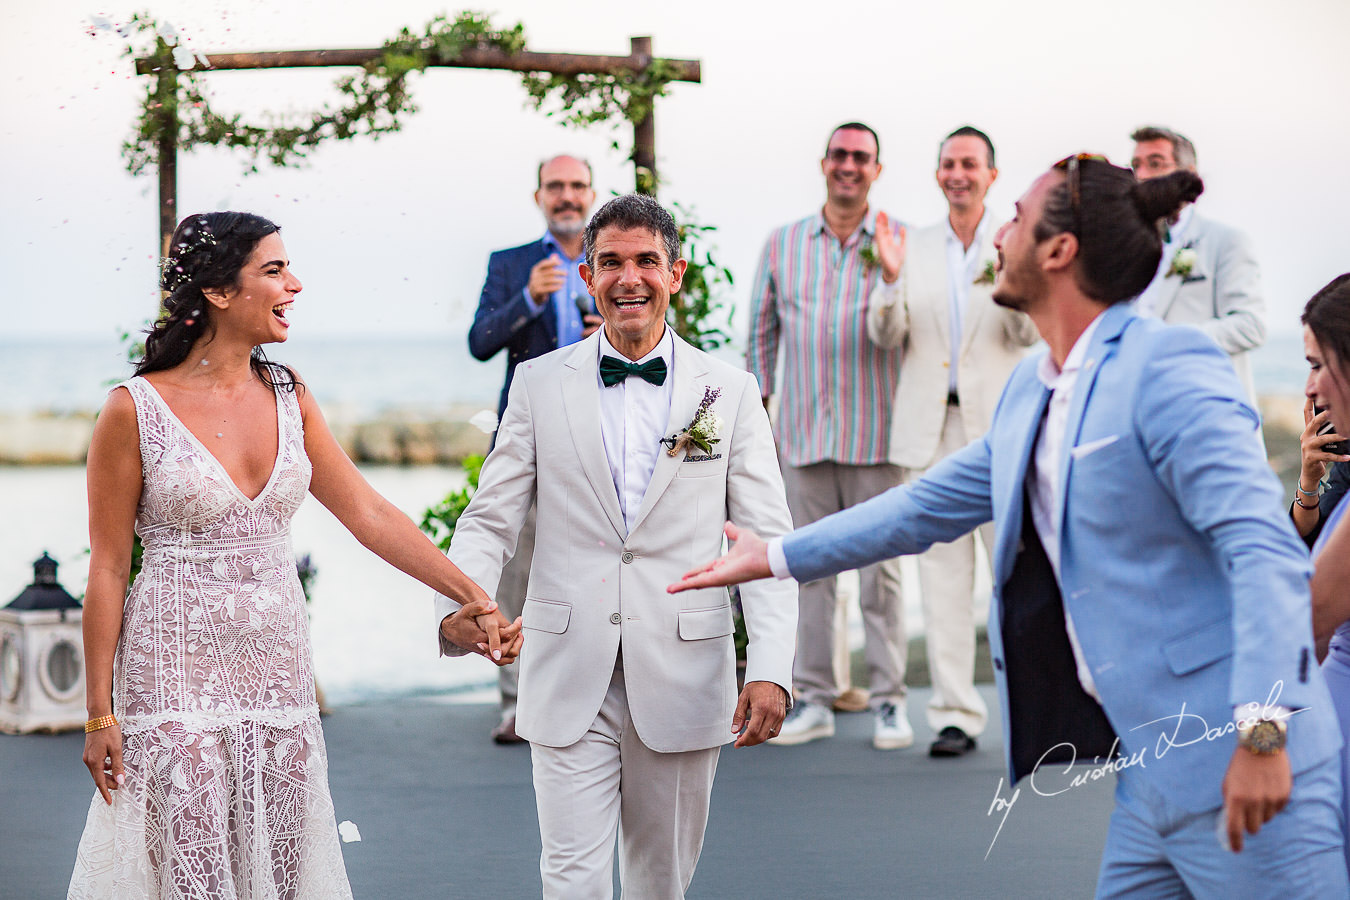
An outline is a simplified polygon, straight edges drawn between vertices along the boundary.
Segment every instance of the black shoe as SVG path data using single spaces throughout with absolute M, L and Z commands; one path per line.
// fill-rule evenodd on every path
M 929 755 L 933 757 L 958 757 L 970 752 L 976 748 L 976 741 L 957 726 L 947 726 L 940 731 L 938 737 L 930 746 Z

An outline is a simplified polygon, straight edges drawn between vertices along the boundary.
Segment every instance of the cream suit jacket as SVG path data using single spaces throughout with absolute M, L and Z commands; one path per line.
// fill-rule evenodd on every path
M 518 366 L 494 448 L 483 467 L 477 492 L 457 524 L 448 556 L 491 597 L 533 497 L 537 497 L 537 538 L 523 614 L 524 635 L 516 729 L 529 742 L 566 748 L 586 734 L 604 700 L 620 648 L 630 713 L 642 743 L 659 753 L 705 749 L 727 743 L 737 698 L 732 613 L 727 590 L 720 588 L 671 595 L 664 590 L 690 568 L 722 554 L 723 524 L 729 519 L 764 536 L 782 535 L 792 528 L 769 424 L 755 377 L 674 339 L 672 396 L 666 436 L 680 432 L 691 422 L 708 386 L 722 388 L 712 409 L 723 421 L 711 454 L 661 451 L 631 532 L 627 531 L 606 455 L 600 423 L 597 335 Z M 749 638 L 747 681 L 771 681 L 790 693 L 797 613 L 797 585 L 788 579 L 746 585 L 740 590 Z M 451 600 L 436 596 L 436 624 L 458 608 Z M 442 641 L 442 653 L 455 650 Z
M 870 338 L 882 347 L 904 347 L 896 398 L 888 453 L 892 463 L 910 469 L 926 469 L 937 461 L 949 393 L 950 349 L 949 290 L 946 257 L 947 222 L 914 230 L 908 238 L 906 259 L 898 280 L 890 286 L 880 282 L 868 299 L 868 329 Z M 1027 315 L 995 306 L 991 298 L 992 284 L 972 284 L 964 313 L 958 367 L 960 412 L 965 432 L 971 439 L 988 431 L 997 401 L 1008 378 L 1038 334 Z M 992 243 L 996 228 L 985 227 L 976 273 L 980 273 L 997 257 Z
M 1198 326 L 1227 352 L 1251 402 L 1255 405 L 1256 395 L 1248 352 L 1264 343 L 1266 332 L 1265 306 L 1258 265 L 1249 239 L 1241 231 L 1194 214 L 1187 228 L 1182 247 L 1168 251 L 1174 255 L 1180 249 L 1193 249 L 1198 262 L 1187 276 L 1165 275 L 1155 303 L 1155 315 L 1170 324 L 1188 324 Z

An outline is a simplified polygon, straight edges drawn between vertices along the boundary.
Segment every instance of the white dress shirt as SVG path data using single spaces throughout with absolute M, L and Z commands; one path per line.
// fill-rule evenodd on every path
M 644 363 L 658 357 L 665 361 L 668 375 L 662 386 L 653 385 L 641 377 L 631 376 L 613 387 L 605 387 L 597 371 L 600 393 L 601 430 L 609 466 L 627 529 L 632 529 L 658 458 L 669 417 L 673 382 L 673 339 L 668 326 L 655 349 L 635 362 Z M 631 361 L 613 348 L 602 328 L 599 343 L 599 357 L 609 355 L 626 362 Z
M 989 226 L 990 216 L 986 208 L 969 248 L 965 247 L 951 226 L 950 217 L 946 221 L 946 258 L 949 299 L 949 339 L 950 343 L 949 392 L 958 393 L 958 361 L 960 357 L 964 314 L 967 308 L 970 289 L 978 275 L 978 267 L 985 229 Z
M 1060 565 L 1061 503 L 1059 475 L 1069 412 L 1080 370 L 1094 366 L 1097 360 L 1085 359 L 1093 335 L 1101 319 L 1100 313 L 1079 336 L 1066 358 L 1062 368 L 1057 367 L 1048 352 L 1041 360 L 1037 370 L 1038 377 L 1052 393 L 1046 414 L 1036 441 L 1032 468 L 1031 505 L 1033 523 L 1061 589 Z M 1101 702 L 1066 605 L 1064 612 L 1068 636 L 1074 657 L 1079 681 L 1088 695 Z
M 1135 301 L 1136 312 L 1143 316 L 1157 317 L 1156 307 L 1166 274 L 1178 249 L 1185 246 L 1186 232 L 1193 216 L 1194 206 L 1187 204 L 1179 213 L 1177 222 L 1169 227 L 1166 238 L 1163 243 L 1162 254 L 1157 271 L 1153 279 Z

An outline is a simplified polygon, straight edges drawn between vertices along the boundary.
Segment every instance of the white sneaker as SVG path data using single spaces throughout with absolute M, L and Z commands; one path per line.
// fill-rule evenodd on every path
M 822 704 L 800 701 L 791 708 L 778 735 L 770 739 L 770 743 L 788 746 L 801 744 L 822 738 L 832 737 L 835 733 L 834 712 L 827 706 Z
M 914 732 L 908 720 L 904 705 L 887 701 L 880 704 L 876 711 L 873 740 L 873 747 L 879 750 L 888 750 L 909 748 L 914 743 Z

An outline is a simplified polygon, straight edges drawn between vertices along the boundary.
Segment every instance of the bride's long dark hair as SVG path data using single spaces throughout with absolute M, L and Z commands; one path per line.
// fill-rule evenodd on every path
M 184 361 L 197 340 L 212 333 L 211 308 L 202 291 L 237 286 L 239 273 L 261 240 L 268 235 L 279 232 L 280 227 L 265 218 L 249 213 L 224 211 L 190 215 L 179 223 L 170 240 L 169 255 L 162 263 L 160 286 L 166 293 L 161 316 L 146 334 L 145 353 L 135 370 L 136 376 L 171 368 Z M 259 346 L 252 349 L 250 364 L 255 374 L 274 390 L 296 390 L 295 373 L 285 365 L 269 362 Z

